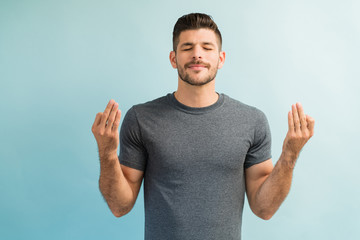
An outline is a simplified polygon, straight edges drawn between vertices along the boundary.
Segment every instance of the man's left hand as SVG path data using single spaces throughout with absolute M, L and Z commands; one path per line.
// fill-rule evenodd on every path
M 314 134 L 314 128 L 315 120 L 311 117 L 309 115 L 305 115 L 301 103 L 297 103 L 292 106 L 292 111 L 289 111 L 288 116 L 288 123 L 289 127 L 288 132 L 284 141 L 283 148 L 283 154 L 290 157 L 295 161 L 298 157 L 301 150 L 306 143 Z

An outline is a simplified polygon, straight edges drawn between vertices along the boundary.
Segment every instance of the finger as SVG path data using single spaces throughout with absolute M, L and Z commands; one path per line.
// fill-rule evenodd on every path
M 109 115 L 113 105 L 116 102 L 112 99 L 111 99 L 108 104 L 104 112 L 103 111 L 103 116 L 101 120 L 101 124 L 104 128 L 105 127 L 108 120 Z
M 296 105 L 294 105 L 296 104 L 292 105 L 292 110 L 294 122 L 294 127 L 296 132 L 301 131 L 300 126 L 300 121 Z
M 113 123 L 115 119 L 116 114 L 118 109 L 118 103 L 115 102 L 115 103 L 112 108 L 108 119 L 107 126 L 106 128 L 109 128 L 111 131 L 113 124 Z
M 98 113 L 95 118 L 93 125 L 94 126 L 98 126 L 100 124 L 102 116 L 102 113 Z
M 307 129 L 307 125 L 306 116 L 305 114 L 301 103 L 297 103 L 296 106 L 297 108 L 300 121 L 300 126 L 302 131 L 305 131 Z
M 96 128 L 99 124 L 101 120 L 102 113 L 98 113 L 95 118 L 94 123 L 93 122 L 92 129 L 91 127 L 93 134 L 96 130 Z
M 288 114 L 288 122 L 289 132 L 294 132 L 294 124 L 292 111 L 289 111 Z
M 315 135 L 314 134 L 314 129 L 315 121 L 311 116 L 307 115 L 306 116 L 307 121 L 308 125 L 308 128 L 311 136 Z
M 112 129 L 112 131 L 118 131 L 118 128 L 120 124 L 121 115 L 121 111 L 122 110 L 118 109 L 116 115 L 114 123 Z

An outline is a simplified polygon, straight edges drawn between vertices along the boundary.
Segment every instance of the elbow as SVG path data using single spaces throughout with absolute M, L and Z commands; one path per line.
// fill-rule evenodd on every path
M 117 209 L 115 210 L 111 209 L 112 214 L 117 218 L 119 218 L 123 216 L 124 216 L 130 212 L 131 208 L 130 209 L 126 208 L 128 209 Z
M 119 218 L 123 216 L 124 216 L 130 212 L 133 206 L 134 205 L 127 205 L 129 206 L 124 207 L 126 206 L 120 206 L 122 207 L 118 206 L 114 207 L 115 206 L 110 207 L 109 205 L 109 207 L 112 213 L 115 217 Z
M 258 217 L 264 220 L 270 220 L 273 216 L 275 213 L 276 212 L 272 212 L 268 210 L 264 209 L 264 210 L 253 211 L 254 214 Z
M 112 212 L 115 217 L 118 218 L 122 217 L 124 215 L 120 215 L 122 214 L 116 212 Z
M 278 208 L 277 208 L 274 206 L 266 204 L 256 204 L 252 203 L 254 204 L 250 204 L 250 208 L 255 215 L 260 218 L 264 220 L 269 220 L 273 217 L 276 212 Z
M 271 219 L 273 215 L 271 214 L 260 214 L 262 215 L 258 215 L 258 217 L 264 220 L 270 220 Z
M 100 191 L 102 194 L 104 199 L 113 215 L 118 218 L 119 218 L 125 215 L 130 212 L 133 207 L 135 202 L 133 199 L 131 194 L 123 194 L 122 196 L 118 196 L 118 194 L 112 194 L 110 190 L 112 190 L 110 188 L 106 187 L 100 183 Z
M 113 215 L 117 218 L 119 218 L 127 214 L 125 213 L 126 214 L 123 213 L 112 211 Z

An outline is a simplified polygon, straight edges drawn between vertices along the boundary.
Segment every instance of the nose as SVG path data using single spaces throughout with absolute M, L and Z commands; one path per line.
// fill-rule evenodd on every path
M 202 59 L 202 52 L 201 47 L 197 45 L 198 46 L 194 46 L 193 51 L 193 58 L 194 60 L 198 59 Z

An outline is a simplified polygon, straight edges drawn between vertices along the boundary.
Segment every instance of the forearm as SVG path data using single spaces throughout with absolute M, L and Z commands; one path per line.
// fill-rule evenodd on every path
M 108 156 L 100 156 L 100 173 L 99 184 L 100 190 L 110 209 L 115 216 L 119 217 L 124 215 L 130 211 L 133 205 L 134 195 L 130 186 L 124 175 L 119 162 L 116 154 Z
M 282 153 L 275 167 L 263 164 L 259 167 L 250 167 L 246 172 L 246 184 L 249 203 L 252 210 L 256 215 L 264 219 L 269 219 L 274 215 L 289 192 L 292 180 L 293 172 L 294 167 L 301 150 L 306 143 L 314 134 L 314 126 L 315 122 L 313 118 L 305 114 L 301 104 L 299 103 L 292 105 L 292 111 L 288 112 L 288 126 L 289 128 L 283 144 Z
M 280 206 L 288 194 L 291 186 L 293 171 L 297 157 L 283 152 L 280 157 L 271 173 L 259 188 L 254 197 L 254 202 L 253 206 L 257 206 L 253 210 L 258 216 L 264 219 L 269 219 L 273 216 Z

